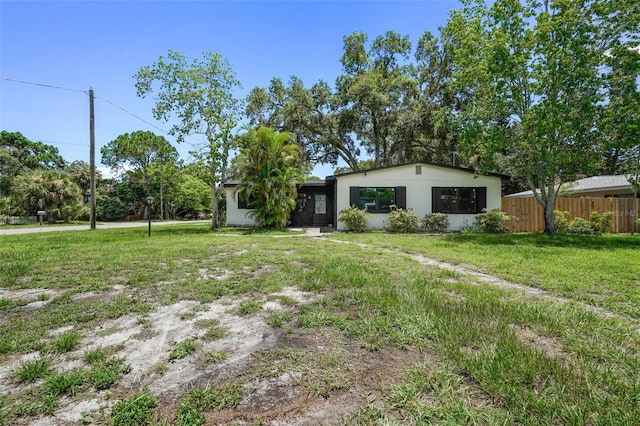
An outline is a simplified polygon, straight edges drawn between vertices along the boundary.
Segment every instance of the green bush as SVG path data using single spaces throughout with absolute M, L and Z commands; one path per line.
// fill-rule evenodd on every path
M 398 233 L 413 233 L 418 228 L 419 222 L 417 214 L 412 210 L 399 209 L 394 207 L 389 215 L 389 221 L 387 227 L 386 227 L 389 232 Z
M 423 228 L 428 232 L 444 232 L 449 228 L 449 222 L 448 215 L 444 213 L 435 213 L 431 214 L 427 214 L 424 219 Z
M 483 209 L 483 213 L 477 216 L 476 218 L 483 232 L 490 233 L 503 233 L 508 232 L 508 228 L 505 223 L 513 219 L 513 217 L 504 213 L 499 209 L 495 209 L 491 210 Z
M 608 211 L 601 214 L 593 210 L 590 215 L 590 221 L 594 229 L 598 234 L 603 233 L 610 229 L 611 229 L 613 221 L 613 211 Z
M 592 224 L 584 218 L 580 217 L 576 217 L 570 222 L 568 226 L 567 233 L 571 235 L 595 235 L 599 234 Z
M 344 223 L 348 231 L 359 232 L 363 232 L 366 230 L 369 213 L 355 206 L 351 206 L 339 212 L 340 215 L 338 221 Z
M 554 220 L 556 232 L 560 234 L 581 235 L 599 235 L 612 227 L 613 212 L 609 211 L 601 214 L 595 211 L 591 212 L 589 221 L 581 217 L 576 217 L 571 220 L 569 218 L 569 212 L 554 210 Z
M 569 224 L 570 223 L 569 216 L 569 212 L 567 211 L 554 210 L 554 221 L 556 233 L 563 234 L 568 234 Z

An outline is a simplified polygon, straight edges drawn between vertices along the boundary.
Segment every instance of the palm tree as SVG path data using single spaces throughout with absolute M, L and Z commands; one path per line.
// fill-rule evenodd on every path
M 296 184 L 304 180 L 301 161 L 302 157 L 300 146 L 290 143 L 291 133 L 277 133 L 266 127 L 261 127 L 257 130 L 251 130 L 240 139 L 242 148 L 238 162 L 238 167 L 240 171 L 241 182 L 236 192 L 253 209 L 247 214 L 253 218 L 258 226 L 280 229 L 287 226 L 289 219 L 289 214 L 296 207 L 297 188 Z

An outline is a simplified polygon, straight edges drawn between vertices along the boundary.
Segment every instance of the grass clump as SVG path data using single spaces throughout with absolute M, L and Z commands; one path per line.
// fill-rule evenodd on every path
M 273 327 L 280 328 L 287 322 L 291 321 L 293 317 L 291 313 L 283 312 L 285 313 L 273 312 L 266 320 L 267 324 Z
M 229 384 L 217 387 L 208 387 L 201 389 L 193 389 L 184 396 L 176 414 L 175 425 L 192 426 L 204 425 L 206 420 L 204 411 L 216 409 L 216 410 L 229 409 L 235 408 L 240 404 L 243 394 L 241 385 L 235 384 Z
M 109 388 L 118 381 L 123 374 L 127 374 L 131 369 L 130 365 L 125 364 L 123 358 L 114 358 L 105 362 L 101 362 L 94 366 L 90 373 L 90 381 L 96 390 L 104 390 Z
M 76 348 L 77 344 L 79 343 L 82 338 L 81 334 L 75 331 L 71 331 L 60 335 L 52 342 L 52 347 L 54 352 L 58 354 L 69 352 Z
M 193 353 L 197 350 L 198 346 L 193 340 L 190 339 L 176 344 L 170 352 L 169 355 L 169 359 L 170 361 L 184 358 Z
M 31 382 L 43 378 L 49 373 L 52 363 L 50 359 L 46 358 L 39 358 L 26 361 L 21 361 L 20 366 L 12 373 L 15 379 L 21 382 Z
M 152 417 L 155 409 L 158 405 L 158 400 L 149 394 L 149 390 L 145 387 L 142 391 L 128 399 L 122 400 L 114 405 L 111 412 L 111 424 L 114 426 L 139 426 L 152 424 Z
M 85 370 L 78 369 L 74 370 L 54 373 L 45 379 L 45 387 L 52 395 L 67 395 L 74 396 L 86 383 L 87 374 Z
M 246 316 L 254 314 L 262 310 L 262 302 L 258 300 L 248 300 L 250 301 L 241 302 L 236 312 L 240 316 Z
M 207 353 L 205 357 L 205 362 L 209 363 L 216 364 L 220 363 L 228 359 L 229 355 L 230 355 L 228 351 L 224 350 L 220 351 L 215 351 Z

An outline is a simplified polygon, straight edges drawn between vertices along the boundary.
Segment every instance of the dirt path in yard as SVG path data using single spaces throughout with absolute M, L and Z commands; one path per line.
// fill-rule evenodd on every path
M 436 260 L 420 254 L 416 254 L 402 251 L 377 247 L 362 243 L 358 243 L 328 238 L 324 239 L 335 243 L 350 244 L 363 248 L 375 248 L 380 249 L 386 252 L 407 256 L 424 266 L 435 267 L 469 276 L 475 278 L 471 283 L 481 284 L 479 283 L 488 284 L 501 288 L 511 290 L 521 291 L 530 297 L 550 300 L 561 303 L 574 303 L 580 306 L 586 311 L 591 312 L 603 318 L 615 318 L 630 324 L 636 327 L 636 332 L 640 335 L 640 324 L 627 317 L 616 314 L 605 309 L 560 296 L 556 294 L 538 288 L 516 283 L 488 274 L 476 270 L 475 266 L 467 265 L 456 265 Z M 319 235 L 309 234 L 315 237 Z

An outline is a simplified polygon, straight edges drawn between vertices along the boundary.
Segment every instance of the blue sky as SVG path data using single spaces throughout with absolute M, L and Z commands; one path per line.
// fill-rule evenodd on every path
M 133 76 L 142 66 L 150 65 L 170 49 L 177 50 L 191 58 L 198 58 L 207 50 L 222 54 L 230 63 L 243 87 L 236 95 L 243 97 L 255 86 L 266 87 L 274 76 L 287 80 L 292 74 L 300 77 L 307 87 L 321 79 L 333 84 L 341 69 L 342 41 L 344 36 L 356 31 L 366 32 L 371 40 L 389 29 L 409 36 L 414 43 L 425 30 L 438 33 L 438 28 L 445 25 L 449 11 L 461 5 L 456 1 L 234 1 L 12 1 L 0 0 L 0 74 L 2 78 L 50 85 L 74 90 L 57 89 L 0 80 L 0 130 L 20 131 L 28 138 L 56 146 L 66 161 L 83 160 L 89 162 L 89 104 L 87 92 L 91 86 L 95 94 L 96 161 L 100 167 L 99 148 L 121 134 L 138 130 L 149 130 L 163 135 L 175 145 L 175 139 L 152 126 L 168 131 L 170 124 L 156 121 L 152 116 L 153 98 L 140 99 L 136 95 Z M 332 173 L 331 165 L 315 168 L 314 173 L 322 177 Z M 190 145 L 176 145 L 183 159 L 188 160 Z M 198 137 L 191 137 L 190 142 L 199 143 Z

